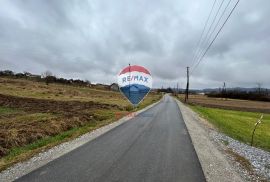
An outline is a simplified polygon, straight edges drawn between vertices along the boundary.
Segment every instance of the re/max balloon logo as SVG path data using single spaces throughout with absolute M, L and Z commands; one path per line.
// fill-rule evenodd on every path
M 118 82 L 119 88 L 123 95 L 134 105 L 138 105 L 149 92 L 152 87 L 152 77 L 149 71 L 145 68 L 141 66 L 135 65 L 131 66 L 129 66 L 125 68 L 119 73 L 118 78 Z
M 137 76 L 127 76 L 122 78 L 122 79 L 123 84 L 125 82 L 134 81 L 138 80 L 136 81 L 140 81 L 148 83 L 148 78 L 143 76 L 135 75 Z

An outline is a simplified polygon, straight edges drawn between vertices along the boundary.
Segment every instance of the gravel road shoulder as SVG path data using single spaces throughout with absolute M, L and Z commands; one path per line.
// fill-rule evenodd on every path
M 208 182 L 232 182 L 230 181 L 239 182 L 244 181 L 243 179 L 230 164 L 224 155 L 218 150 L 216 145 L 212 141 L 208 133 L 206 125 L 202 125 L 199 116 L 189 108 L 182 103 L 180 101 L 176 100 L 181 111 L 184 120 L 187 127 L 192 140 L 192 142 L 196 151 L 202 167 L 205 177 Z
M 145 108 L 139 111 L 133 113 L 119 120 L 95 130 L 81 136 L 71 141 L 63 143 L 48 150 L 40 153 L 36 155 L 30 159 L 24 162 L 18 163 L 11 167 L 5 170 L 0 173 L 0 181 L 13 181 L 18 178 L 24 175 L 29 173 L 34 170 L 67 153 L 81 146 L 86 143 L 91 141 L 107 132 L 116 127 L 124 123 L 133 117 L 149 109 L 159 103 L 160 101 L 148 106 Z

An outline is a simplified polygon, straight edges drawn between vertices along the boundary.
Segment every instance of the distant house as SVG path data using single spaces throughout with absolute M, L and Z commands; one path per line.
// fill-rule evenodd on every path
M 109 89 L 109 85 L 102 84 L 98 83 L 94 84 L 92 84 L 92 87 L 96 89 L 104 90 L 108 90 Z
M 42 77 L 40 75 L 30 74 L 28 76 L 29 78 L 40 79 Z
M 110 90 L 115 91 L 119 91 L 119 87 L 118 84 L 114 83 L 110 85 L 109 88 Z
M 198 95 L 205 95 L 205 93 L 203 92 L 199 92 Z

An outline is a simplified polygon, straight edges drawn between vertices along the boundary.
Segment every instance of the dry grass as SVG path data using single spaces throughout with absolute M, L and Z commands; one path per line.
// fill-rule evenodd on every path
M 214 98 L 208 97 L 204 95 L 190 95 L 189 100 L 188 102 L 191 104 L 209 107 L 216 108 L 227 109 L 243 111 L 260 112 L 266 113 L 270 113 L 270 102 L 254 101 L 242 100 L 234 99 Z M 183 94 L 179 94 L 178 96 L 182 101 L 184 100 L 184 96 Z
M 121 106 L 125 106 L 129 104 L 128 101 L 124 100 L 120 93 L 107 90 L 103 90 L 86 87 L 74 86 L 67 85 L 61 84 L 51 84 L 47 85 L 41 82 L 34 82 L 29 80 L 21 79 L 0 78 L 0 94 L 13 96 L 30 98 L 45 99 L 60 101 L 80 101 L 85 102 L 90 101 L 102 103 L 112 104 L 116 104 Z
M 227 153 L 234 158 L 235 161 L 241 164 L 241 166 L 251 174 L 253 174 L 254 173 L 253 168 L 250 162 L 245 158 L 236 153 L 230 149 L 227 149 L 226 152 Z
M 0 158 L 0 170 L 3 169 L 16 162 L 27 159 L 42 149 L 50 147 L 67 140 L 114 121 L 118 119 L 119 113 L 123 113 L 134 110 L 126 99 L 118 92 L 114 92 L 106 90 L 98 90 L 86 87 L 79 87 L 57 84 L 53 84 L 47 85 L 44 83 L 35 82 L 21 79 L 14 79 L 0 78 Z M 140 105 L 139 108 L 144 107 L 160 99 L 161 95 L 150 93 L 147 97 Z
M 230 149 L 227 149 L 225 152 L 233 158 L 234 160 L 235 161 L 240 164 L 243 169 L 246 170 L 251 178 L 252 181 L 265 182 L 269 181 L 266 178 L 259 175 L 255 172 L 251 163 L 245 158 L 241 156 L 235 152 Z

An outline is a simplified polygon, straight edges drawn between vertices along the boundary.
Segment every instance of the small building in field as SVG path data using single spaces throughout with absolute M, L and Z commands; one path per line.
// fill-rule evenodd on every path
M 119 87 L 117 83 L 112 83 L 109 87 L 110 90 L 113 91 L 119 91 Z

